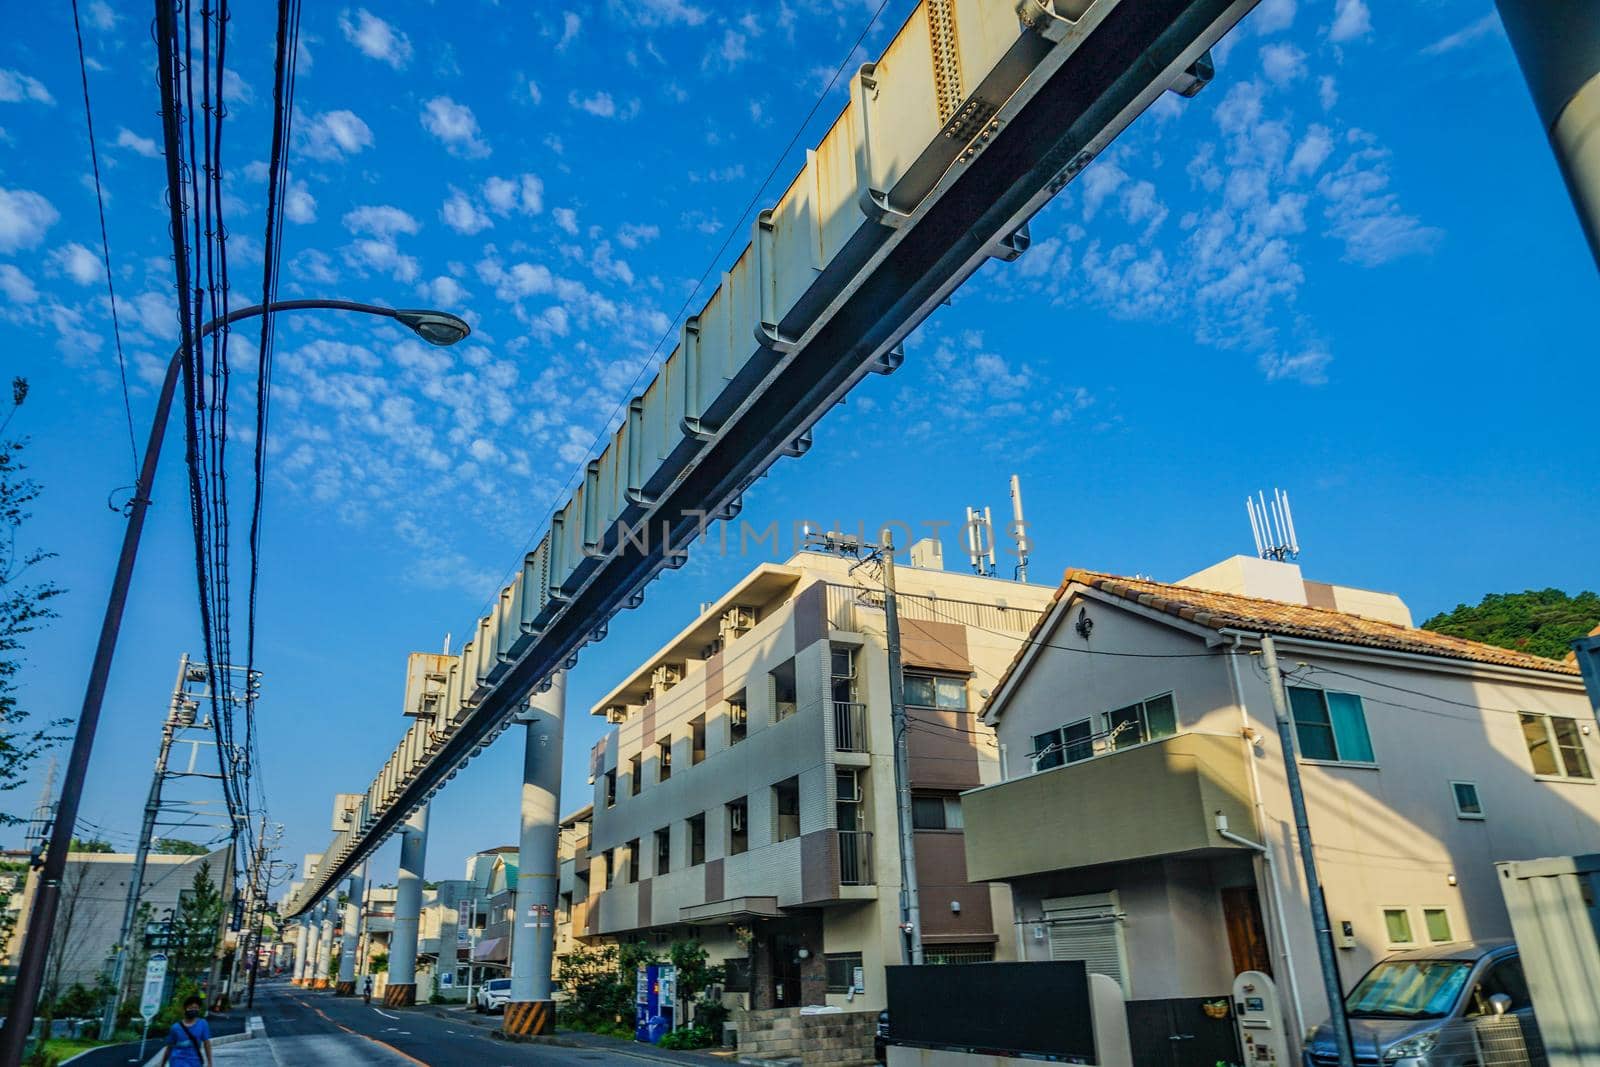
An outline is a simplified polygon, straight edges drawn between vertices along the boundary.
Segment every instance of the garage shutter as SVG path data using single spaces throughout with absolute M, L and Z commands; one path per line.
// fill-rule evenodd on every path
M 1045 921 L 1049 927 L 1051 959 L 1057 961 L 1083 960 L 1089 973 L 1105 974 L 1123 986 L 1124 996 L 1128 993 L 1122 928 L 1116 892 L 1045 899 L 1042 903 Z

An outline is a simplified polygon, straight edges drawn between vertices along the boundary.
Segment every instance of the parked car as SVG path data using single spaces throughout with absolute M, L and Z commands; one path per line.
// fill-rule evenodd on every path
M 887 1046 L 889 1042 L 889 1013 L 886 1009 L 879 1013 L 877 1022 L 874 1045 L 875 1059 L 876 1063 L 881 1065 L 887 1063 Z
M 1446 944 L 1394 954 L 1373 966 L 1347 996 L 1346 1009 L 1357 1063 L 1402 1067 L 1469 1067 L 1483 1062 L 1520 1040 L 1529 1052 L 1526 1062 L 1537 1067 L 1546 1063 L 1517 948 L 1510 939 Z M 1327 1067 L 1338 1063 L 1335 1038 L 1326 1021 L 1313 1032 L 1304 1049 L 1306 1067 Z
M 509 1001 L 512 982 L 508 979 L 491 979 L 484 982 L 478 989 L 475 995 L 475 1010 L 480 1013 L 499 1013 L 504 1011 Z

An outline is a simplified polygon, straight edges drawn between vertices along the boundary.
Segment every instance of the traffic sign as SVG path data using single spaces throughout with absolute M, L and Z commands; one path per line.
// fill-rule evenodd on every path
M 159 1012 L 162 1003 L 168 964 L 166 954 L 158 953 L 149 957 L 141 997 L 140 1013 L 147 1026 Z

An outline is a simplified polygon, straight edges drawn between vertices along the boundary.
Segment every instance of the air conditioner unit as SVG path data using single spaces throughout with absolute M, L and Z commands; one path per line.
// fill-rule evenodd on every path
M 724 612 L 721 620 L 720 629 L 723 634 L 738 637 L 752 629 L 756 623 L 756 614 L 755 609 L 749 607 L 735 606 Z
M 734 808 L 730 810 L 730 819 L 731 831 L 736 834 L 745 832 L 746 813 L 744 808 Z
M 605 713 L 607 722 L 613 724 L 620 724 L 626 720 L 628 712 L 628 707 L 624 704 L 613 704 L 607 706 Z
M 682 663 L 664 663 L 655 668 L 652 675 L 652 687 L 665 691 L 682 681 L 684 670 Z

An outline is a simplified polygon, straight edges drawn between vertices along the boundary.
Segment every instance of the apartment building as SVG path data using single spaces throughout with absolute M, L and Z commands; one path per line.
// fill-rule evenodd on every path
M 1173 584 L 1073 570 L 983 710 L 1000 739 L 1003 780 L 963 794 L 968 874 L 1011 887 L 1015 909 L 1014 949 L 1023 960 L 1080 959 L 1123 984 L 1134 1036 L 1154 1033 L 1165 1057 L 1169 1025 L 1192 1034 L 1201 1019 L 1196 1002 L 1226 1003 L 1235 974 L 1252 969 L 1270 974 L 1286 1007 L 1291 1038 L 1327 1016 L 1272 699 L 1259 654 L 1261 634 L 1272 634 L 1285 678 L 1314 846 L 1347 990 L 1373 963 L 1396 950 L 1511 935 L 1494 862 L 1593 851 L 1600 840 L 1600 750 L 1577 666 L 1417 629 L 1399 597 L 1305 580 L 1295 564 L 1238 557 Z
M 582 936 L 607 940 L 698 938 L 729 970 L 728 992 L 747 994 L 752 1010 L 826 1003 L 867 1012 L 884 1004 L 883 967 L 901 961 L 900 881 L 883 596 L 874 565 L 820 552 L 802 552 L 783 564 L 761 564 L 622 681 L 592 709 L 616 725 L 591 754 L 595 793 L 586 851 L 587 898 L 573 862 L 573 906 Z M 996 751 L 975 710 L 1049 602 L 1050 589 L 939 569 L 936 545 L 922 542 L 897 572 L 921 915 L 919 935 L 929 962 L 1012 959 L 1009 894 L 1003 886 L 973 885 L 965 871 L 959 791 L 997 780 Z
M 555 920 L 554 954 L 558 958 L 582 946 L 581 938 L 586 927 L 589 891 L 589 852 L 592 806 L 587 806 L 561 819 L 557 844 L 558 902 Z

